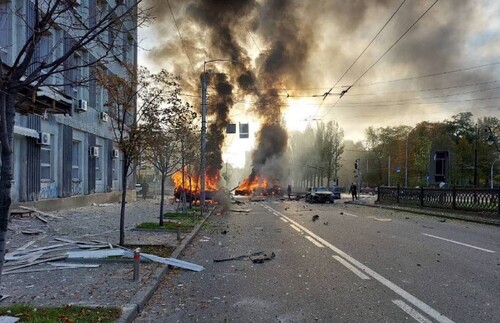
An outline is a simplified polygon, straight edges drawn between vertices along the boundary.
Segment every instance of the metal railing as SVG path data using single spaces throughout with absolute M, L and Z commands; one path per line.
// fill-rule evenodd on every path
M 456 210 L 490 213 L 500 215 L 500 188 L 496 189 L 457 188 L 409 188 L 397 186 L 398 187 L 379 187 L 377 201 L 384 203 L 395 203 L 403 205 L 422 207 L 427 207 Z

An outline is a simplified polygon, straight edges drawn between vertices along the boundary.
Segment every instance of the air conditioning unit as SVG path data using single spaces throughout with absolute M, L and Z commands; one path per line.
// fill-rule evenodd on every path
M 108 114 L 105 112 L 99 112 L 99 120 L 102 122 L 107 122 L 109 118 Z
M 99 157 L 99 147 L 95 146 L 91 146 L 89 149 L 89 155 L 92 157 Z
M 39 135 L 38 143 L 41 145 L 50 145 L 50 134 L 45 132 L 40 132 Z
M 76 104 L 75 109 L 77 112 L 86 112 L 88 108 L 88 104 L 86 100 L 85 100 L 79 99 L 81 100 L 77 100 Z
M 117 149 L 113 149 L 112 152 L 112 158 L 115 159 L 119 157 L 119 150 Z

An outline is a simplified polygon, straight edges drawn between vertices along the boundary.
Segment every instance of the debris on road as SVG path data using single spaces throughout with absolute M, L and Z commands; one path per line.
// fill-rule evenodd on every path
M 104 259 L 110 257 L 116 257 L 133 258 L 133 251 L 121 247 L 115 248 L 113 244 L 101 241 L 75 241 L 63 238 L 54 238 L 62 243 L 30 249 L 27 248 L 34 243 L 34 240 L 13 251 L 6 254 L 3 274 L 10 274 L 25 273 L 39 271 L 47 271 L 59 269 L 94 268 L 100 265 L 77 265 L 69 263 L 53 262 L 68 259 Z M 195 271 L 202 271 L 204 267 L 172 258 L 164 258 L 153 255 L 142 253 L 143 259 L 155 262 L 174 266 Z M 53 267 L 19 270 L 24 268 L 34 266 L 40 264 L 48 264 Z
M 263 254 L 263 252 L 256 252 L 254 253 L 243 255 L 226 258 L 220 259 L 214 259 L 213 262 L 222 262 L 236 260 L 243 260 L 252 257 L 259 256 Z
M 273 252 L 269 255 L 270 254 L 266 254 L 255 256 L 251 256 L 250 259 L 254 263 L 264 263 L 264 261 L 273 259 L 274 257 L 275 259 L 275 253 Z
M 317 215 L 313 215 L 312 217 L 312 221 L 314 222 L 318 220 L 319 220 L 319 215 L 315 214 Z
M 248 213 L 252 210 L 250 209 L 230 209 L 229 211 L 233 212 Z
M 393 219 L 383 218 L 379 218 L 373 217 L 373 220 L 383 222 L 391 222 L 392 220 Z

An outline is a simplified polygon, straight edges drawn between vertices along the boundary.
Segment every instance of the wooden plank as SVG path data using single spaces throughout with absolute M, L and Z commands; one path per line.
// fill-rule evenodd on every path
M 31 212 L 35 212 L 40 214 L 41 215 L 53 218 L 62 219 L 63 219 L 63 217 L 55 215 L 38 210 L 39 209 L 23 206 L 19 206 L 20 208 L 31 211 Z
M 9 268 L 7 269 L 6 267 L 3 272 L 3 273 L 10 272 L 19 269 L 27 267 L 32 266 L 39 264 L 48 262 L 53 261 L 65 259 L 67 258 L 67 255 L 63 255 L 61 256 L 57 256 L 41 260 L 37 261 L 27 264 Z
M 82 251 L 71 251 L 67 252 L 67 255 L 69 259 L 81 258 L 88 259 L 97 259 L 115 256 L 125 256 L 128 252 L 130 255 L 131 251 L 127 252 L 126 250 L 118 249 L 107 249 L 105 250 Z
M 13 253 L 17 251 L 24 250 L 36 242 L 36 240 L 32 240 L 14 251 Z
M 48 223 L 48 220 L 37 214 L 35 214 L 35 217 L 39 219 L 41 221 L 46 224 Z
M 47 264 L 55 267 L 66 268 L 97 268 L 101 266 L 100 264 L 82 264 L 76 263 L 56 262 L 51 262 Z
M 59 244 L 31 249 L 16 250 L 12 252 L 5 255 L 5 260 L 18 260 L 19 257 L 39 252 L 40 251 L 45 251 L 54 249 L 68 246 L 70 244 L 68 243 L 62 243 L 64 244 Z

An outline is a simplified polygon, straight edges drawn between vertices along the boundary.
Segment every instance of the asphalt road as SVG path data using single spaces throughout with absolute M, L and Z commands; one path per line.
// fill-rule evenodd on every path
M 498 322 L 500 317 L 500 231 L 498 227 L 413 214 L 338 203 L 334 204 L 311 205 L 303 202 L 288 202 L 271 201 L 246 204 L 239 209 L 250 209 L 249 213 L 229 211 L 220 216 L 214 215 L 183 255 L 183 259 L 205 266 L 205 270 L 199 273 L 177 270 L 171 271 L 136 322 L 316 322 Z M 248 259 L 217 262 L 212 261 L 256 252 L 275 253 L 276 257 L 261 264 L 255 264 Z M 315 214 L 319 217 L 316 221 L 311 220 Z

